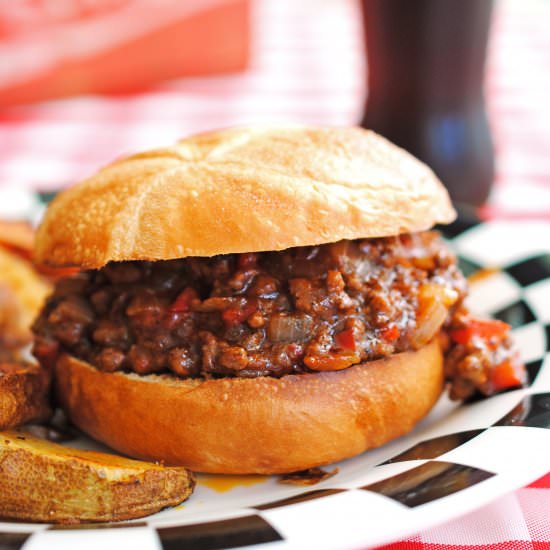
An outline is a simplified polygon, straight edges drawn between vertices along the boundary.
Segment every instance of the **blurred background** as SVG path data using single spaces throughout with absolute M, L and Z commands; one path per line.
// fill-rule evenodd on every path
M 458 200 L 480 207 L 482 216 L 550 218 L 550 0 L 421 0 L 168 0 L 0 0 L 0 214 L 15 216 L 28 205 L 28 189 L 48 193 L 79 180 L 115 158 L 141 149 L 168 144 L 190 133 L 238 124 L 291 123 L 338 125 L 364 124 L 376 128 L 427 160 L 447 183 Z

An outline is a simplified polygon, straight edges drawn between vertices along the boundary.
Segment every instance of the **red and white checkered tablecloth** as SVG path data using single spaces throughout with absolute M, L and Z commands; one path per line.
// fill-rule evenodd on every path
M 167 144 L 187 134 L 230 125 L 276 121 L 312 124 L 346 125 L 356 123 L 362 113 L 365 73 L 360 19 L 356 0 L 256 0 L 253 4 L 252 65 L 247 72 L 236 75 L 191 78 L 163 84 L 138 94 L 106 97 L 88 96 L 0 110 L 0 186 L 45 190 L 56 189 L 88 175 L 113 158 L 135 150 Z M 550 219 L 550 0 L 499 0 L 496 5 L 486 86 L 497 157 L 497 180 L 484 215 L 492 217 Z M 422 548 L 550 548 L 550 475 L 469 515 L 386 547 L 399 550 Z
M 378 550 L 465 550 L 471 548 L 479 549 L 504 550 L 520 549 L 525 550 L 541 550 L 550 548 L 550 473 L 529 486 L 503 497 L 484 507 L 460 518 L 422 532 L 410 538 L 380 547 Z

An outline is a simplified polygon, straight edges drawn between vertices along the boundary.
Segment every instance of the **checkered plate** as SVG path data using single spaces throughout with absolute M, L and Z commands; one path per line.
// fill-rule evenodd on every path
M 139 521 L 113 525 L 88 525 L 66 527 L 0 522 L 0 550 L 22 548 L 26 550 L 132 548 L 166 550 L 237 548 L 243 547 L 336 549 L 365 547 L 392 541 L 475 509 L 503 494 L 523 486 L 547 472 L 550 458 L 550 258 L 548 241 L 550 223 L 501 223 L 473 224 L 460 221 L 445 229 L 466 274 L 479 273 L 472 280 L 470 307 L 478 313 L 489 314 L 511 324 L 529 373 L 529 387 L 459 406 L 442 397 L 430 415 L 409 435 L 378 449 L 338 464 L 339 474 L 313 487 L 295 487 L 278 484 L 276 478 L 256 477 L 199 476 L 199 486 L 189 502 Z

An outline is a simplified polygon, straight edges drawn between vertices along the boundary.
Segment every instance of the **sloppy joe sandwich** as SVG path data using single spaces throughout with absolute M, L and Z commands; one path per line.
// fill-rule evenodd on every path
M 35 260 L 55 267 L 78 266 L 80 273 L 60 280 L 34 326 L 36 358 L 55 372 L 58 399 L 74 423 L 91 436 L 128 455 L 214 473 L 281 473 L 311 468 L 350 457 L 408 432 L 434 405 L 446 384 L 456 400 L 520 385 L 525 374 L 504 323 L 473 318 L 463 304 L 468 288 L 455 257 L 432 226 L 452 222 L 456 216 L 445 188 L 428 167 L 373 132 L 355 128 L 238 128 L 190 137 L 169 148 L 142 153 L 118 161 L 57 197 L 47 212 L 36 238 Z

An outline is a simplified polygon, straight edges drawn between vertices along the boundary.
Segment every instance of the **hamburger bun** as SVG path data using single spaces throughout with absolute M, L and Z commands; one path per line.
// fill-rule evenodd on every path
M 171 147 L 139 154 L 114 162 L 95 175 L 57 197 L 50 206 L 36 236 L 35 259 L 39 264 L 99 268 L 111 261 L 140 260 L 164 260 L 184 257 L 275 250 L 333 242 L 345 239 L 380 237 L 425 230 L 437 223 L 449 223 L 456 217 L 447 192 L 428 166 L 373 132 L 357 128 L 298 128 L 238 128 L 190 137 Z
M 184 465 L 194 471 L 229 474 L 261 474 L 286 473 L 322 465 L 348 458 L 407 433 L 426 415 L 440 396 L 443 386 L 442 353 L 437 339 L 418 351 L 401 353 L 386 359 L 360 364 L 341 371 L 284 376 L 280 379 L 265 377 L 254 379 L 229 378 L 203 381 L 195 379 L 182 380 L 168 375 L 141 376 L 127 373 L 104 373 L 77 359 L 64 354 L 57 364 L 55 377 L 61 405 L 75 424 L 88 434 L 126 455 L 149 460 L 162 460 L 168 465 Z

